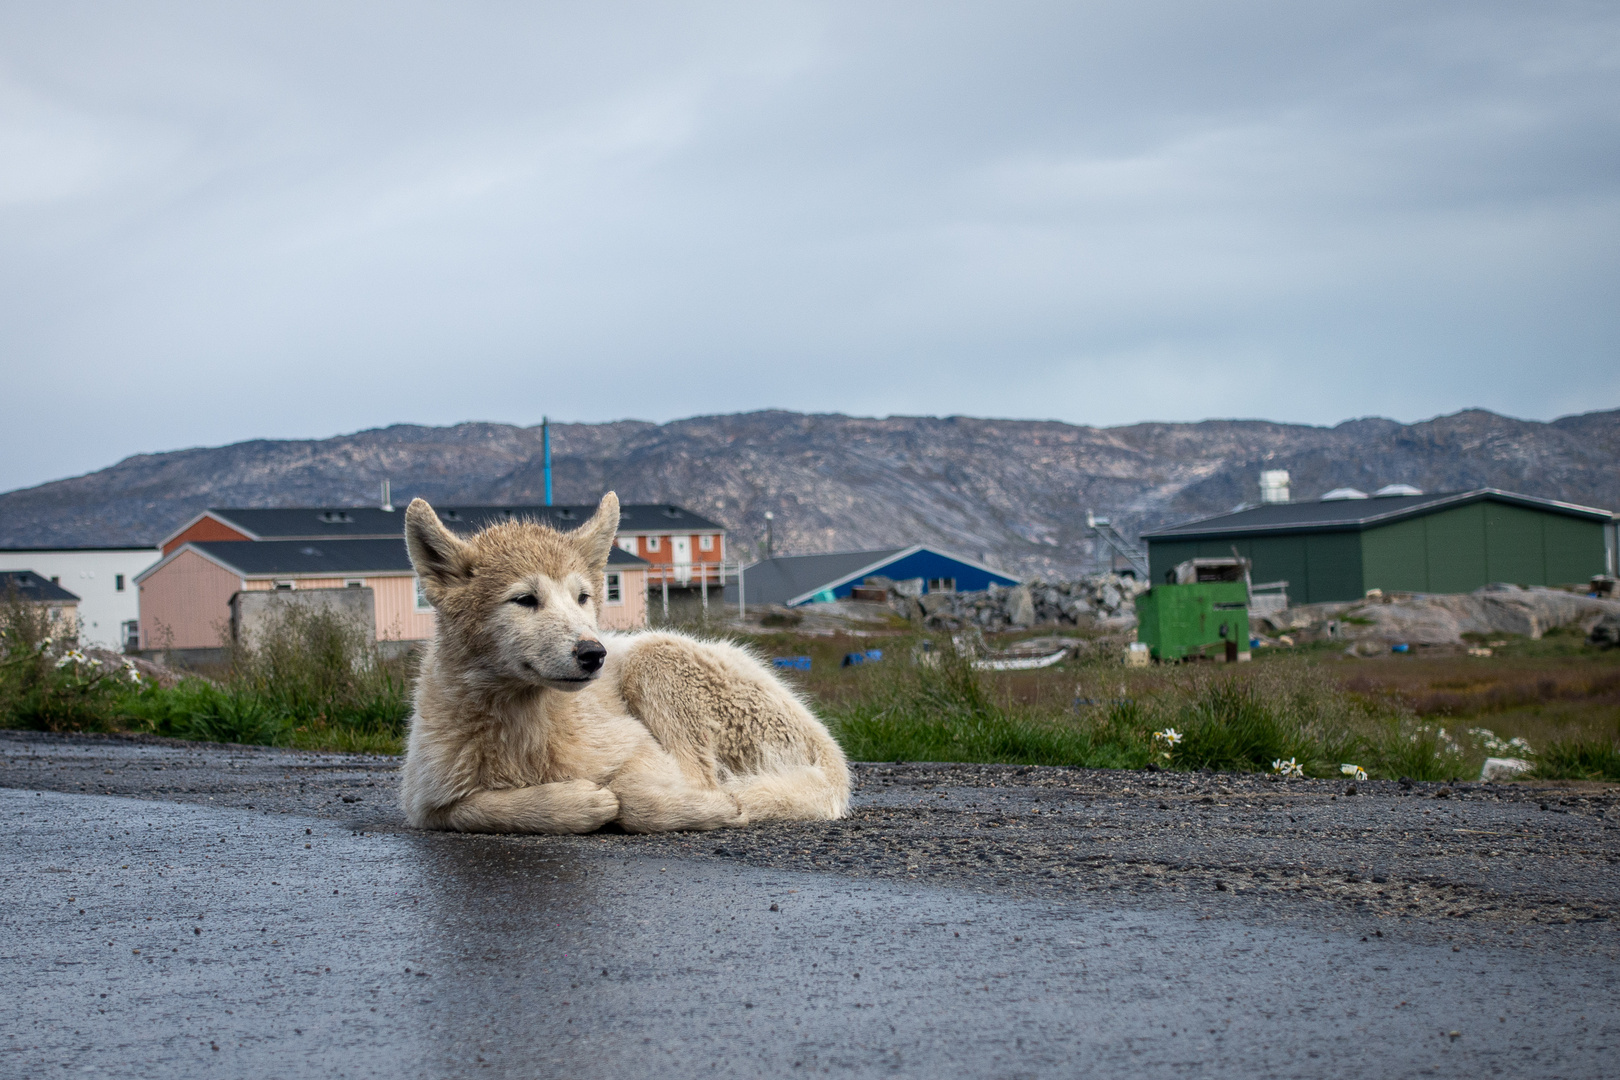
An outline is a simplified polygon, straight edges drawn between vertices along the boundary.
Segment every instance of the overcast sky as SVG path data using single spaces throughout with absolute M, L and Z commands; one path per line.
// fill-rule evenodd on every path
M 316 437 L 398 422 L 652 419 L 759 408 L 1054 418 L 1096 424 L 1240 416 L 1327 424 L 1372 413 L 1410 421 L 1476 405 L 1531 419 L 1620 405 L 1620 10 L 1614 3 L 960 3 L 366 3 L 181 4 L 0 0 L 0 364 L 6 381 L 0 489 L 96 469 L 128 454 L 261 437 Z

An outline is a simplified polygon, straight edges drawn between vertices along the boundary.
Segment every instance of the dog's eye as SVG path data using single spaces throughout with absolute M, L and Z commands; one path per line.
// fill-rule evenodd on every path
M 583 592 L 578 596 L 578 601 L 581 606 L 586 605 L 589 601 L 590 597 L 589 593 Z
M 512 602 L 523 607 L 533 609 L 537 609 L 540 605 L 539 598 L 532 594 L 525 594 L 512 598 Z

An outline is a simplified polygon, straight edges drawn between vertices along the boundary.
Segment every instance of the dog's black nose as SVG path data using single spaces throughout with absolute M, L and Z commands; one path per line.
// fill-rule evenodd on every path
M 587 673 L 594 673 L 602 667 L 606 656 L 606 649 L 600 642 L 592 639 L 582 639 L 576 645 L 573 651 L 580 668 Z

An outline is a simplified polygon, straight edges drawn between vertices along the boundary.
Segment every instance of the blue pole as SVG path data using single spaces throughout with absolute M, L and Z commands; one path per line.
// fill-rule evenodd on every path
M 543 445 L 543 461 L 545 506 L 553 506 L 552 467 L 551 447 L 549 437 L 549 419 L 543 417 L 542 429 Z

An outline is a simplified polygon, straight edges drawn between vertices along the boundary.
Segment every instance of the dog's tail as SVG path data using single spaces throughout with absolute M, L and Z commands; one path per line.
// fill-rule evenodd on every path
M 795 760 L 767 761 L 759 771 L 733 777 L 723 785 L 739 802 L 749 822 L 768 819 L 817 820 L 842 818 L 848 813 L 850 794 L 850 776 L 843 752 L 831 735 L 817 722 L 801 733 L 810 754 L 797 753 L 790 756 Z

